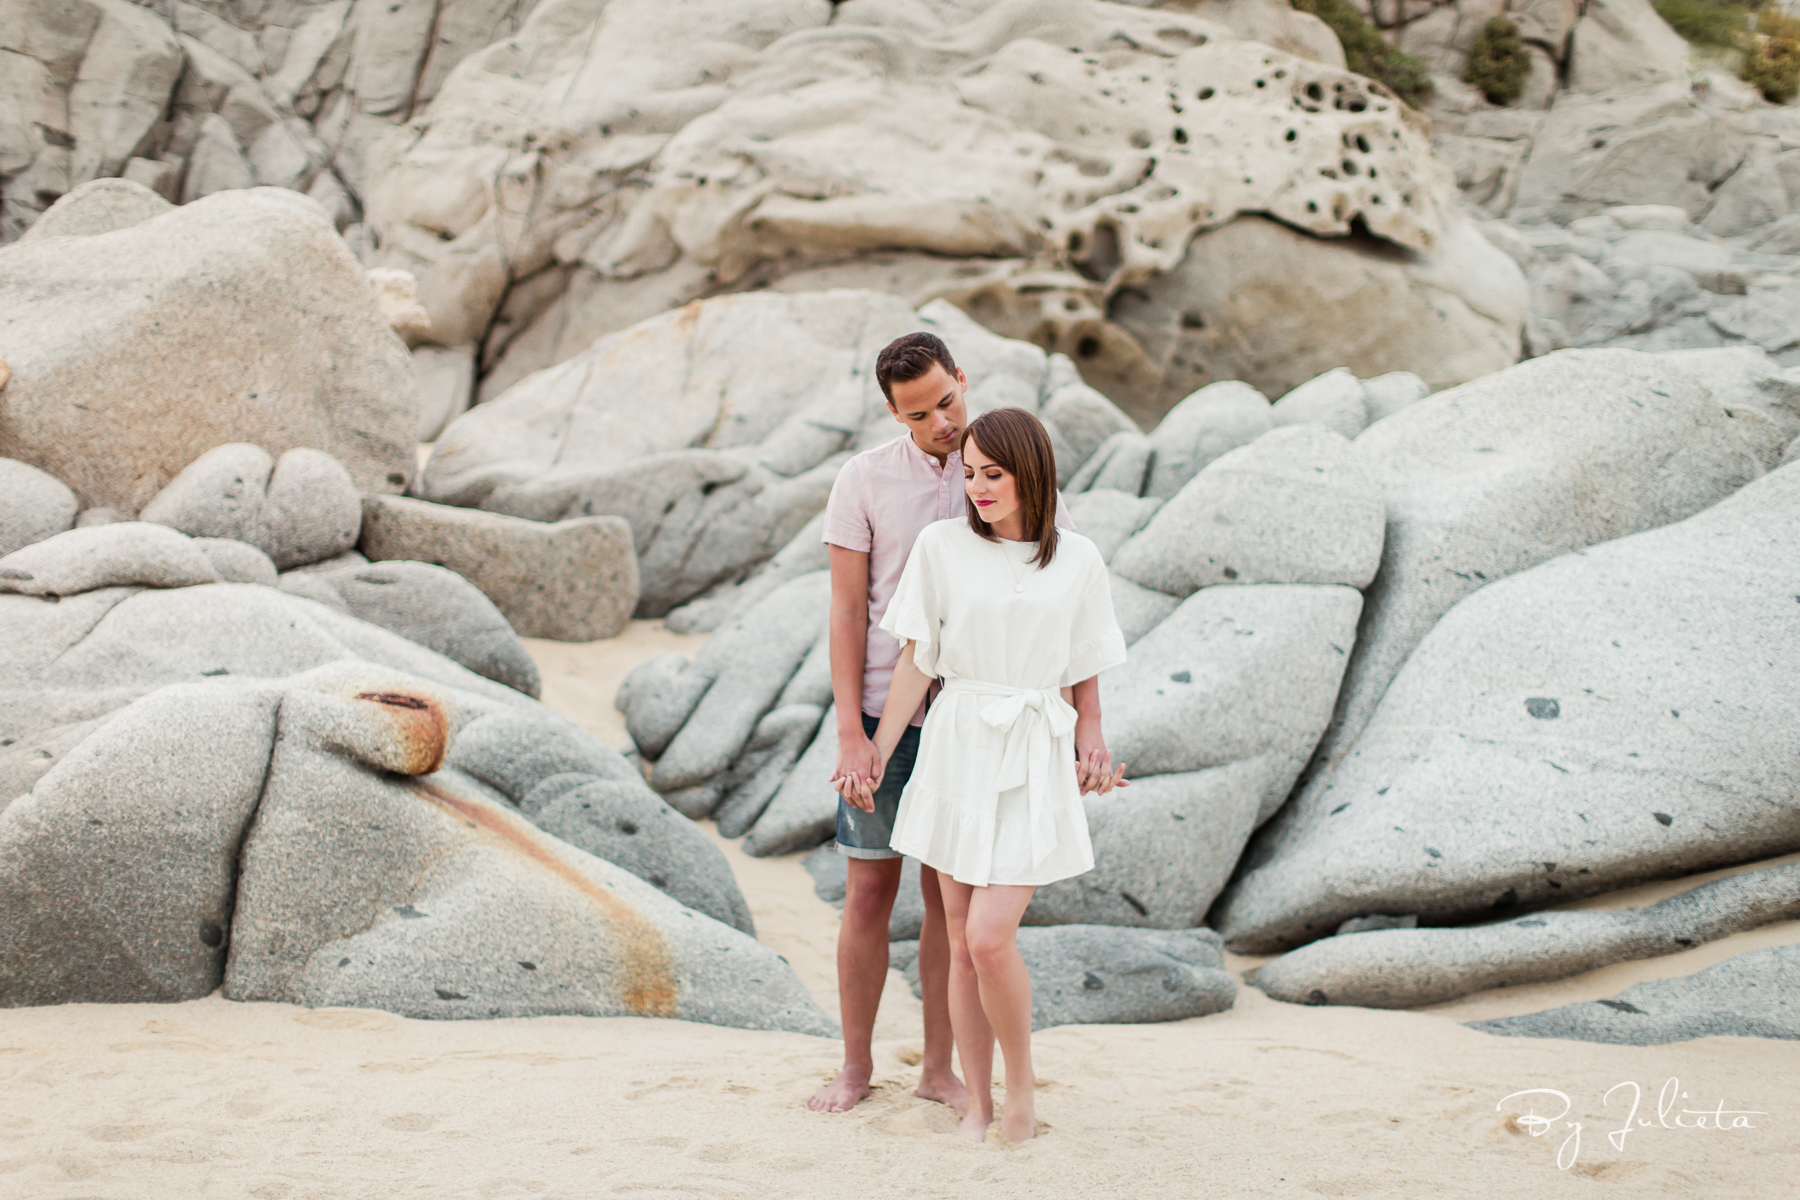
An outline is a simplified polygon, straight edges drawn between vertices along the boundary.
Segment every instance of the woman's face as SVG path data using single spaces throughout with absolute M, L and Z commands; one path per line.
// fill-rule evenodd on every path
M 971 436 L 965 443 L 963 454 L 965 473 L 965 489 L 981 518 L 991 525 L 1005 520 L 1021 512 L 1015 477 L 988 457 Z

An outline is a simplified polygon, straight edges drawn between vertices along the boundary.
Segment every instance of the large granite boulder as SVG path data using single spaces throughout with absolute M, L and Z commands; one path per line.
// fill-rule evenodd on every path
M 418 1017 L 562 1013 L 656 1015 L 825 1034 L 832 1028 L 784 963 L 750 938 L 750 916 L 723 857 L 700 830 L 668 811 L 625 759 L 560 717 L 403 640 L 274 589 L 220 585 L 159 593 L 108 588 L 49 604 L 31 597 L 0 597 L 0 625 L 31 647 L 6 661 L 0 703 L 8 759 L 0 762 L 0 843 L 8 847 L 0 890 L 0 1004 L 192 999 L 224 984 L 227 996 L 383 1007 Z M 544 831 L 557 826 L 580 838 L 618 860 L 606 862 Z M 230 665 L 183 670 L 186 656 Z M 54 760 L 21 772 L 17 758 Z M 582 817 L 557 814 L 577 796 Z
M 1577 551 L 1480 589 L 1440 619 L 1393 681 L 1352 753 L 1340 760 L 1329 787 L 1298 795 L 1248 858 L 1215 915 L 1229 943 L 1254 953 L 1281 949 L 1328 934 L 1345 919 L 1373 912 L 1416 913 L 1423 923 L 1443 923 L 1543 906 L 1636 883 L 1800 850 L 1800 769 L 1790 751 L 1793 690 L 1800 682 L 1800 626 L 1785 566 L 1800 545 L 1800 466 L 1790 464 L 1687 520 Z M 1715 482 L 1690 465 L 1680 476 L 1678 498 Z
M 401 497 L 374 495 L 364 498 L 360 551 L 370 559 L 419 561 L 445 567 L 469 581 L 485 595 L 520 635 L 568 641 L 588 641 L 615 636 L 624 629 L 638 600 L 639 574 L 626 523 L 614 516 L 591 516 L 545 522 L 447 506 Z
M 0 249 L 0 335 L 13 376 L 5 391 L 7 419 L 0 427 L 0 453 L 45 469 L 72 487 L 83 507 L 106 506 L 134 514 L 201 454 L 225 441 L 253 442 L 274 455 L 304 445 L 335 457 L 362 491 L 398 491 L 412 478 L 415 405 L 408 355 L 376 308 L 363 271 L 316 205 L 288 190 L 256 189 L 220 194 L 115 231 L 80 237 L 35 239 Z
M 1687 977 L 1639 983 L 1608 999 L 1576 1003 L 1532 1014 L 1467 1023 L 1471 1028 L 1499 1036 L 1543 1037 L 1627 1045 L 1658 1045 L 1704 1037 L 1757 1037 L 1800 1040 L 1800 946 L 1783 945 L 1746 952 Z
M 1113 572 L 1141 585 L 1178 597 L 1220 583 L 1341 584 L 1366 588 L 1380 564 L 1385 525 L 1383 501 L 1352 456 L 1350 441 L 1321 425 L 1308 423 L 1275 430 L 1212 461 L 1159 509 L 1144 528 L 1123 544 L 1110 563 Z M 1360 402 L 1361 384 L 1351 378 Z
M 1753 391 L 1732 371 L 1719 377 L 1731 385 L 1725 401 L 1714 395 L 1694 370 L 1658 356 L 1623 350 L 1561 351 L 1437 394 L 1379 422 L 1352 443 L 1351 456 L 1386 504 L 1387 528 L 1380 569 L 1372 587 L 1337 710 L 1293 811 L 1336 806 L 1333 771 L 1357 746 L 1359 736 L 1403 663 L 1442 615 L 1475 589 L 1563 553 L 1682 519 L 1722 499 L 1778 462 L 1789 419 L 1773 407 L 1790 400 Z M 1284 813 L 1264 838 L 1290 819 Z

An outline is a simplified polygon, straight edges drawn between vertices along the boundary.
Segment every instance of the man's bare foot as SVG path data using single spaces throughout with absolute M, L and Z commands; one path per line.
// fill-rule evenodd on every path
M 1032 1089 L 1009 1088 L 1001 1122 L 1001 1131 L 1007 1141 L 1015 1144 L 1036 1136 L 1035 1099 Z
M 952 1071 L 946 1070 L 941 1074 L 922 1075 L 915 1095 L 923 1099 L 940 1103 L 952 1108 L 959 1116 L 964 1115 L 967 1104 L 967 1094 L 964 1084 Z
M 978 1143 L 985 1140 L 987 1128 L 993 1122 L 991 1098 L 976 1096 L 968 1096 L 959 1129 L 961 1136 Z
M 847 1112 L 871 1093 L 869 1072 L 851 1070 L 847 1066 L 827 1085 L 811 1096 L 806 1103 L 810 1110 L 821 1112 Z

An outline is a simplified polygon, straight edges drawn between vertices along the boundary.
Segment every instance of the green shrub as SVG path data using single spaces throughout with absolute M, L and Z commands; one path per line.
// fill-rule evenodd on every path
M 1723 0 L 1653 0 L 1654 9 L 1674 30 L 1690 43 L 1723 48 L 1740 47 L 1745 31 L 1745 18 L 1748 6 Z
M 1530 58 L 1517 25 L 1503 16 L 1496 16 L 1487 21 L 1471 49 L 1463 79 L 1481 91 L 1492 104 L 1507 104 L 1519 97 L 1530 66 Z
M 1740 73 L 1742 78 L 1757 87 L 1768 100 L 1775 103 L 1787 103 L 1800 93 L 1800 20 L 1775 10 L 1759 12 L 1756 33 L 1744 39 L 1745 60 Z
M 1318 17 L 1330 27 L 1344 48 L 1348 69 L 1382 83 L 1408 103 L 1417 104 L 1430 94 L 1432 85 L 1424 59 L 1394 49 L 1360 10 L 1346 0 L 1289 0 L 1292 8 Z

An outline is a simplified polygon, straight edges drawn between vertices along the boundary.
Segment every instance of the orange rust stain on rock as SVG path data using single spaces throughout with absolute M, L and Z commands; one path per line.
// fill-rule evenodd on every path
M 641 1016 L 676 1017 L 678 986 L 667 946 L 659 931 L 626 902 L 580 873 L 519 829 L 508 817 L 482 804 L 461 798 L 434 784 L 415 779 L 412 786 L 423 797 L 442 810 L 469 823 L 490 838 L 576 889 L 602 910 L 621 947 L 625 978 L 622 1000 L 631 1011 Z
M 447 748 L 446 720 L 439 704 L 431 697 L 408 693 L 386 692 L 362 692 L 355 699 L 380 705 L 389 722 L 397 752 L 395 764 L 391 768 L 402 774 L 415 775 L 429 774 L 439 769 Z

